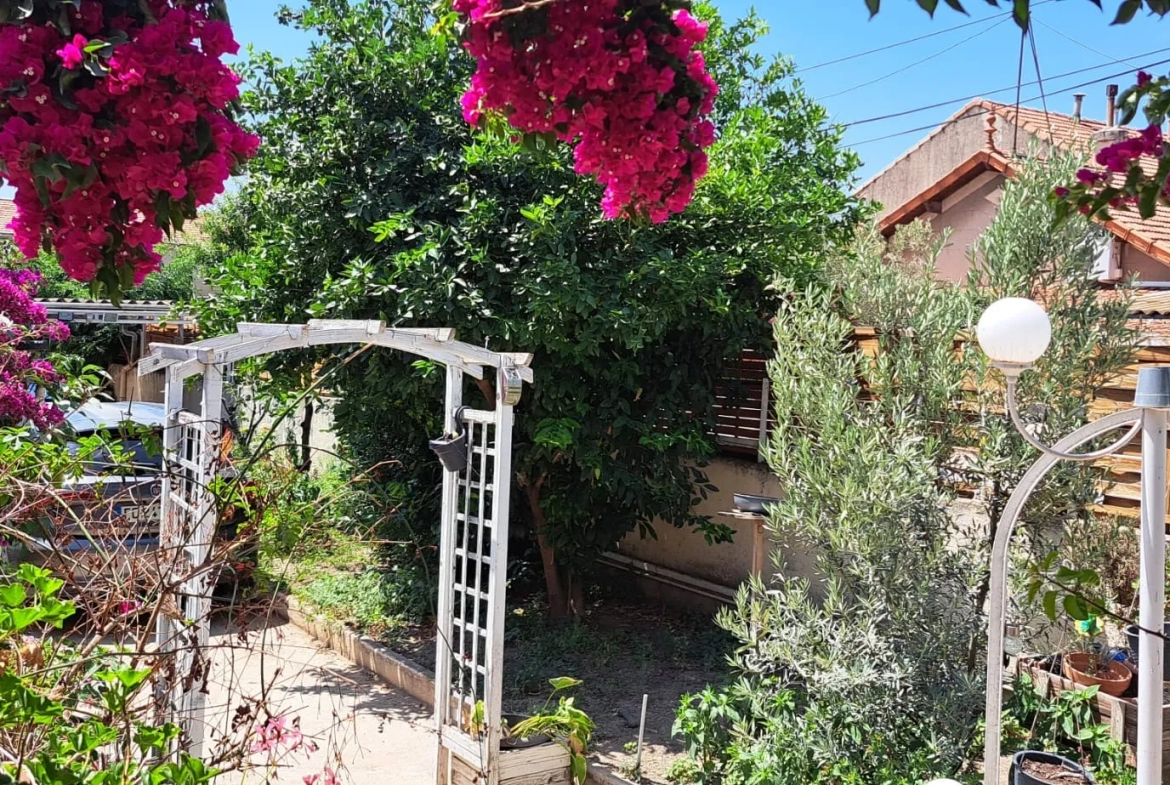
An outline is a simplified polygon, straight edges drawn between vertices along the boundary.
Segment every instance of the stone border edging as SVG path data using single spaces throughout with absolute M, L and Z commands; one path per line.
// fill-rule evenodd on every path
M 304 608 L 295 597 L 282 593 L 277 596 L 273 606 L 275 613 L 339 654 L 428 706 L 434 705 L 434 676 L 432 672 L 377 641 L 354 631 L 346 625 Z M 636 785 L 607 768 L 590 763 L 588 767 L 587 785 Z

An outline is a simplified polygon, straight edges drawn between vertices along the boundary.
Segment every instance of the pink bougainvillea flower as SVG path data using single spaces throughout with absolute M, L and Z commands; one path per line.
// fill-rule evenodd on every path
M 240 79 L 220 58 L 239 50 L 229 25 L 216 19 L 215 0 L 151 0 L 147 3 L 112 4 L 97 0 L 76 0 L 69 12 L 69 34 L 56 24 L 40 22 L 0 25 L 0 92 L 18 82 L 22 90 L 9 92 L 0 103 L 0 174 L 16 191 L 17 215 L 11 226 L 18 249 L 31 259 L 48 243 L 69 276 L 84 281 L 142 280 L 160 264 L 156 247 L 169 229 L 220 194 L 234 170 L 258 151 L 259 139 L 243 131 L 225 112 L 229 103 L 239 97 Z M 88 57 L 84 50 L 92 41 L 119 41 Z M 88 58 L 104 66 L 100 69 L 80 69 Z M 52 157 L 54 174 L 47 173 L 43 160 Z M 77 71 L 69 80 L 61 80 L 62 70 Z
M 1077 180 L 1082 183 L 1091 185 L 1099 181 L 1103 177 L 1100 173 L 1093 170 L 1083 168 L 1077 171 L 1076 176 Z
M 85 48 L 89 41 L 84 36 L 79 34 L 73 37 L 72 41 L 67 44 L 55 52 L 61 59 L 64 67 L 71 70 L 80 67 L 85 58 Z
M 547 35 L 517 40 L 500 0 L 455 0 L 453 8 L 470 22 L 464 46 L 477 62 L 477 70 L 461 103 L 466 122 L 479 125 L 487 113 L 504 117 L 513 128 L 525 134 L 550 134 L 574 147 L 574 171 L 594 177 L 606 188 L 601 207 L 606 218 L 637 215 L 657 223 L 684 209 L 693 198 L 695 183 L 708 172 L 706 148 L 715 142 L 715 130 L 709 119 L 718 89 L 697 46 L 706 39 L 707 26 L 685 10 L 674 11 L 668 24 L 656 22 L 649 14 L 636 23 L 620 0 L 592 0 L 588 3 L 557 3 L 547 7 Z
M 38 273 L 28 270 L 13 270 L 0 268 L 0 425 L 31 423 L 41 429 L 50 428 L 63 422 L 63 412 L 37 395 L 36 388 L 62 383 L 63 379 L 48 361 L 37 359 L 20 346 L 26 341 L 39 339 L 60 340 L 68 338 L 68 329 L 62 323 L 48 318 L 44 307 L 34 300 L 41 279 Z
M 1143 87 L 1152 81 L 1152 75 L 1144 71 L 1139 71 L 1137 74 L 1137 84 L 1139 87 Z

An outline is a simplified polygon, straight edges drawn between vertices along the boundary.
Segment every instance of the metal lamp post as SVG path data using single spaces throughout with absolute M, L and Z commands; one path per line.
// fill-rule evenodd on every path
M 980 346 L 1006 379 L 1007 406 L 1011 419 L 1026 441 L 1044 454 L 1028 471 L 1009 500 L 998 525 L 992 548 L 990 578 L 984 785 L 998 785 L 1002 702 L 1002 672 L 1009 542 L 1024 504 L 1050 470 L 1061 460 L 1091 462 L 1116 453 L 1142 434 L 1141 507 L 1140 640 L 1137 755 L 1139 785 L 1160 785 L 1162 772 L 1163 629 L 1165 596 L 1165 556 L 1167 413 L 1170 408 L 1170 367 L 1140 368 L 1134 409 L 1110 415 L 1083 427 L 1051 447 L 1034 438 L 1020 417 L 1016 400 L 1017 380 L 1046 351 L 1052 335 L 1047 313 L 1033 301 L 1009 297 L 992 304 L 982 316 L 977 329 Z M 1123 428 L 1128 430 L 1118 441 L 1103 449 L 1083 454 L 1074 450 L 1103 435 Z

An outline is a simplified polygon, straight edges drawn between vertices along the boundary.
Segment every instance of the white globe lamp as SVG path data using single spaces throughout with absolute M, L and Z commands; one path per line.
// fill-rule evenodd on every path
M 992 363 L 1007 375 L 1014 376 L 1032 366 L 1045 352 L 1051 342 L 1051 325 L 1048 315 L 1040 305 L 1029 299 L 1012 297 L 1002 299 L 989 306 L 980 319 L 976 331 L 979 344 Z

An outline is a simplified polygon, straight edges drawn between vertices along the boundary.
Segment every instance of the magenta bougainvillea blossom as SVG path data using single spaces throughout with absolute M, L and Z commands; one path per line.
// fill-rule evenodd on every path
M 213 0 L 77 0 L 71 4 L 34 0 L 0 26 L 0 172 L 16 190 L 17 217 L 11 225 L 21 252 L 31 258 L 43 248 L 55 250 L 64 269 L 74 280 L 96 281 L 114 294 L 140 282 L 161 263 L 155 245 L 223 191 L 228 176 L 257 150 L 259 141 L 231 120 L 230 105 L 237 99 L 239 78 L 220 59 L 239 48 Z
M 477 70 L 463 99 L 464 117 L 477 126 L 492 115 L 503 117 L 515 130 L 573 144 L 576 172 L 594 176 L 606 189 L 601 208 L 608 218 L 637 214 L 657 223 L 685 209 L 693 197 L 695 183 L 708 172 L 706 149 L 715 141 L 715 127 L 709 119 L 718 89 L 697 46 L 704 41 L 708 28 L 679 3 L 632 0 L 594 0 L 546 2 L 516 13 L 502 0 L 454 0 L 453 7 L 467 22 L 463 45 L 477 60 Z
M 38 387 L 62 383 L 62 378 L 47 360 L 39 359 L 21 347 L 27 341 L 39 339 L 64 340 L 69 337 L 68 327 L 58 321 L 49 319 L 43 306 L 36 303 L 35 296 L 41 278 L 35 271 L 0 269 L 0 424 L 9 425 L 31 422 L 41 429 L 61 423 L 63 413 L 52 405 L 41 400 L 35 392 Z
M 1170 78 L 1156 78 L 1145 72 L 1138 71 L 1135 85 L 1119 97 L 1123 113 L 1122 122 L 1127 123 L 1135 116 L 1139 106 L 1144 102 L 1148 125 L 1144 130 L 1127 132 L 1126 137 L 1098 149 L 1090 166 L 1077 170 L 1074 182 L 1055 190 L 1056 204 L 1059 215 L 1063 216 L 1074 210 L 1088 216 L 1107 214 L 1110 209 L 1123 210 L 1137 208 L 1143 218 L 1150 218 L 1155 212 L 1159 204 L 1170 205 L 1170 148 L 1162 129 L 1170 104 Z

